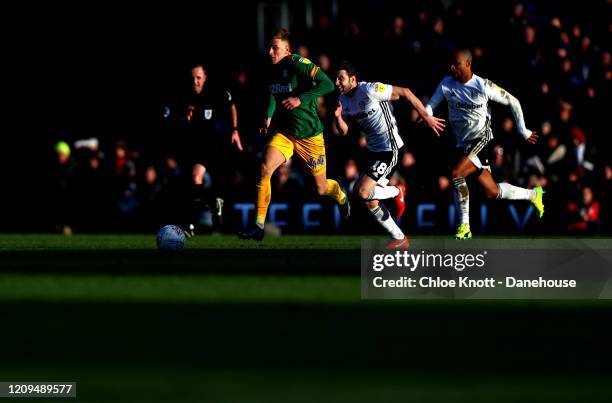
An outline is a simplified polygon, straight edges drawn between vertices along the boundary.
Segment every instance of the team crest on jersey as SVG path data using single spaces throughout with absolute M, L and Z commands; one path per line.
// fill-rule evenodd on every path
M 385 90 L 385 88 L 383 84 L 379 83 L 378 83 L 376 87 L 376 92 L 378 92 L 383 93 Z
M 311 62 L 308 58 L 300 57 L 298 60 L 303 63 L 306 64 L 311 64 Z
M 204 111 L 204 117 L 206 120 L 210 120 L 212 117 L 212 109 L 207 109 L 205 110 Z
M 502 97 L 506 97 L 507 94 L 505 90 L 494 83 L 490 80 L 487 80 L 487 84 L 494 89 L 500 91 Z

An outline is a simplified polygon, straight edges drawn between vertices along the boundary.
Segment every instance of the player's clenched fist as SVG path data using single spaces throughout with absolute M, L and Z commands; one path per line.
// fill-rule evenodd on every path
M 334 116 L 338 118 L 341 117 L 342 113 L 342 106 L 341 102 L 338 102 L 334 111 Z
M 537 132 L 533 131 L 532 130 L 531 135 L 525 140 L 530 144 L 534 144 L 537 142 L 538 138 Z
M 268 132 L 270 124 L 271 119 L 270 118 L 266 118 L 262 123 L 259 129 L 259 131 L 260 135 L 264 136 L 268 134 Z

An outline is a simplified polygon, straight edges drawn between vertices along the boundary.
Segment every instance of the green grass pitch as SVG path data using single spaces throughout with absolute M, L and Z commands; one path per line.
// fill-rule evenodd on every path
M 179 254 L 156 251 L 154 235 L 83 235 L 68 237 L 53 235 L 0 235 L 0 316 L 3 322 L 0 381 L 69 380 L 78 381 L 77 401 L 268 402 L 300 402 L 323 401 L 345 402 L 464 401 L 610 401 L 608 354 L 602 347 L 609 345 L 611 306 L 606 302 L 488 301 L 361 301 L 360 296 L 359 259 L 360 238 L 343 236 L 296 236 L 268 237 L 261 243 L 239 241 L 231 236 L 195 236 Z

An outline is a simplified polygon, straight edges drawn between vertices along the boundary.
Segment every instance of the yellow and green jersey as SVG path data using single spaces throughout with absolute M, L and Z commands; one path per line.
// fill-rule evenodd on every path
M 293 53 L 279 62 L 271 66 L 268 72 L 267 80 L 269 95 L 269 104 L 267 110 L 267 117 L 271 118 L 271 131 L 288 134 L 301 139 L 311 137 L 323 132 L 323 125 L 320 120 L 317 111 L 318 97 L 333 91 L 334 85 L 324 72 L 309 60 Z M 300 97 L 301 103 L 297 108 L 290 110 L 283 107 L 282 101 L 289 97 Z

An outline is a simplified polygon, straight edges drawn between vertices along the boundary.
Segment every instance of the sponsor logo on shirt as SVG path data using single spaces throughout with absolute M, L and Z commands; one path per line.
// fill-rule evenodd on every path
M 358 113 L 354 115 L 354 118 L 359 120 L 364 119 L 374 114 L 375 114 L 376 110 L 375 109 L 371 109 L 371 110 Z
M 385 86 L 383 84 L 379 83 L 378 83 L 376 87 L 376 92 L 383 93 L 385 90 Z
M 480 108 L 484 105 L 482 104 L 474 104 L 461 102 L 457 102 L 456 104 L 455 102 L 455 107 L 461 109 L 467 109 L 471 110 Z
M 274 84 L 270 84 L 269 88 L 271 93 L 274 94 L 290 93 L 293 89 L 291 83 L 283 84 L 276 83 Z

